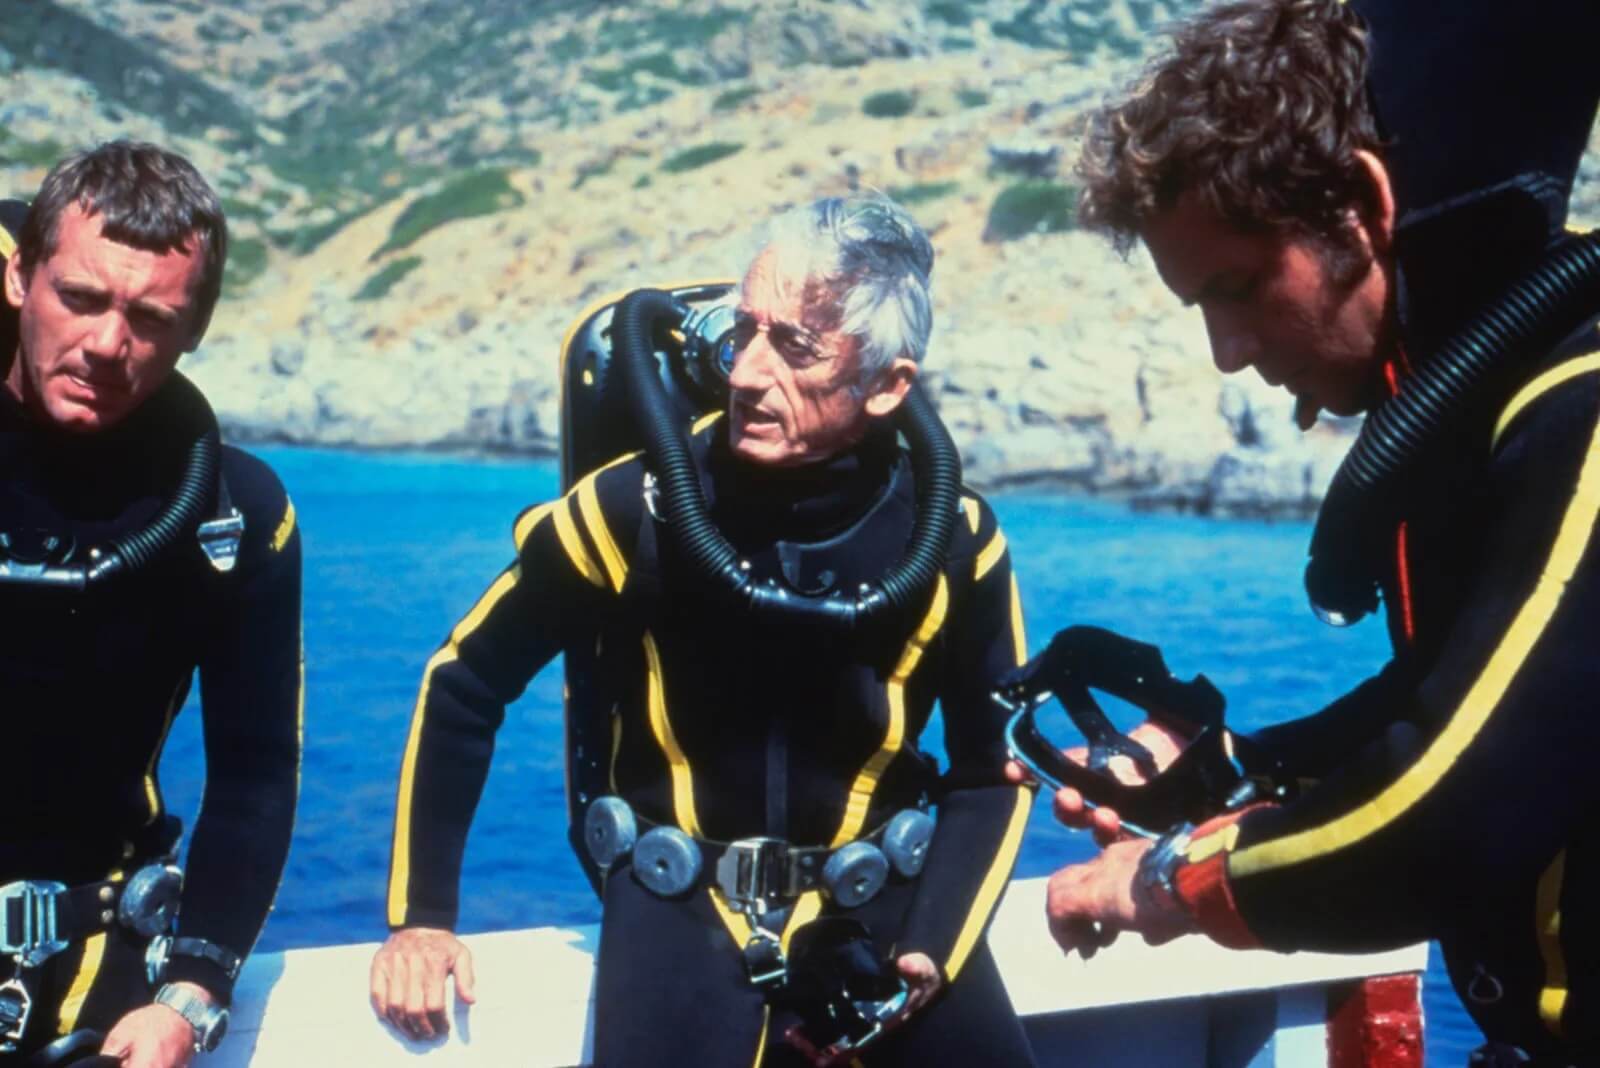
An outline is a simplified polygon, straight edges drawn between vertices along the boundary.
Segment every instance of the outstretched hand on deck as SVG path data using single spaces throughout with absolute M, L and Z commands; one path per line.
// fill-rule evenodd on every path
M 370 972 L 371 1002 L 375 1012 L 407 1037 L 420 1040 L 448 1034 L 449 1028 L 445 990 L 447 977 L 454 975 L 457 999 L 469 1005 L 475 1003 L 475 978 L 471 953 L 453 932 L 442 929 L 418 927 L 394 931 L 375 955 Z

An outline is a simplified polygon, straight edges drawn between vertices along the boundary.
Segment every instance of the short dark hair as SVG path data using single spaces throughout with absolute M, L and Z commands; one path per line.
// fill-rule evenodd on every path
M 1091 115 L 1077 172 L 1085 184 L 1078 211 L 1085 226 L 1111 234 L 1121 248 L 1129 248 L 1145 224 L 1187 194 L 1195 195 L 1225 221 L 1245 231 L 1290 231 L 1316 238 L 1336 250 L 1350 248 L 1349 211 L 1371 209 L 1371 185 L 1356 151 L 1381 147 L 1376 120 L 1367 94 L 1368 44 L 1361 18 L 1340 0 L 1237 0 L 1206 11 L 1174 30 L 1169 50 L 1154 58 L 1141 79 L 1123 96 Z
M 55 253 L 62 214 L 73 204 L 103 220 L 104 233 L 113 240 L 157 252 L 171 252 L 196 241 L 202 261 L 194 311 L 194 339 L 204 332 L 221 291 L 227 248 L 227 226 L 218 195 L 188 160 L 174 152 L 148 143 L 117 139 L 60 161 L 46 176 L 18 236 L 16 256 L 26 273 Z

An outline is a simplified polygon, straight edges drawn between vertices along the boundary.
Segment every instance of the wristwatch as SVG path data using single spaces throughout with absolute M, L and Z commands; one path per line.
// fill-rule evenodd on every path
M 229 1012 L 225 1007 L 211 1004 L 189 990 L 176 984 L 169 983 L 161 986 L 155 997 L 155 1003 L 167 1006 L 177 1012 L 190 1024 L 194 1031 L 194 1048 L 196 1053 L 215 1051 L 225 1035 L 229 1019 Z
M 1134 882 L 1135 893 L 1162 911 L 1186 912 L 1177 890 L 1175 880 L 1178 867 L 1187 861 L 1186 854 L 1195 828 L 1192 824 L 1185 822 L 1168 831 L 1140 859 Z

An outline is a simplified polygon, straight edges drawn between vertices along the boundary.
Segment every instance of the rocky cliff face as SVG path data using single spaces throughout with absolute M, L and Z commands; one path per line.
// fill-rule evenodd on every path
M 908 204 L 936 241 L 936 327 L 927 376 L 975 483 L 1044 482 L 1208 512 L 1270 515 L 1311 510 L 1353 431 L 1335 422 L 1302 436 L 1291 425 L 1288 399 L 1250 377 L 1220 378 L 1210 366 L 1200 318 L 1179 308 L 1138 253 L 1125 262 L 1100 239 L 1073 230 L 1070 167 L 1084 110 L 1134 75 L 1150 28 L 1186 8 L 1180 0 L 900 0 L 884 3 L 729 0 L 705 4 L 407 0 L 249 0 L 225 8 L 192 0 L 32 0 L 0 26 L 0 190 L 26 194 L 61 151 L 113 135 L 159 139 L 189 153 L 223 191 L 236 233 L 227 294 L 204 347 L 187 362 L 236 440 L 549 453 L 557 446 L 556 350 L 568 324 L 597 297 L 641 285 L 735 276 L 750 255 L 754 229 L 776 210 L 849 189 L 878 188 Z M 1595 217 L 1589 163 L 1575 212 Z

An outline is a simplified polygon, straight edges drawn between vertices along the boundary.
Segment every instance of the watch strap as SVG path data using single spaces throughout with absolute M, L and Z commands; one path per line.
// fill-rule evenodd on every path
M 221 969 L 230 981 L 236 980 L 243 964 L 243 958 L 225 947 L 205 939 L 187 936 L 176 936 L 171 939 L 168 949 L 168 956 L 187 956 L 206 960 Z
M 1187 861 L 1186 853 L 1195 830 L 1192 824 L 1185 822 L 1174 827 L 1161 837 L 1140 859 L 1135 877 L 1135 892 L 1161 911 L 1188 913 L 1179 893 L 1176 878 L 1179 867 Z
M 219 1045 L 226 1030 L 229 1013 L 225 1007 L 211 1004 L 191 991 L 172 982 L 161 986 L 155 996 L 154 1001 L 175 1011 L 192 1027 L 194 1034 L 194 1048 L 196 1052 L 210 1052 Z

